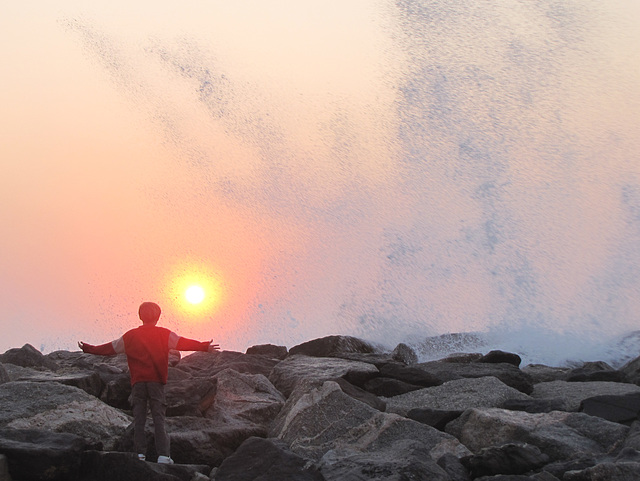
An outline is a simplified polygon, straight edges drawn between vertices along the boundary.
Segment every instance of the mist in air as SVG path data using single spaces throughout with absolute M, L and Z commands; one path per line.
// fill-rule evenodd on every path
M 403 341 L 419 347 L 426 337 L 459 332 L 480 333 L 483 349 L 498 348 L 520 353 L 528 362 L 560 364 L 569 360 L 620 361 L 640 346 L 617 343 L 640 326 L 640 8 L 633 1 L 428 1 L 270 2 L 113 2 L 103 6 L 68 0 L 54 7 L 41 0 L 38 11 L 12 4 L 0 24 L 11 74 L 0 81 L 0 96 L 7 113 L 2 121 L 0 204 L 2 223 L 0 318 L 5 328 L 0 351 L 28 343 L 46 352 L 75 348 L 76 340 L 103 343 L 138 325 L 137 306 L 148 299 L 163 306 L 162 324 L 189 338 L 214 339 L 225 349 L 242 351 L 254 344 L 294 345 L 324 335 L 353 335 L 390 348 Z M 193 282 L 204 286 L 207 301 L 197 308 L 184 301 L 184 292 Z

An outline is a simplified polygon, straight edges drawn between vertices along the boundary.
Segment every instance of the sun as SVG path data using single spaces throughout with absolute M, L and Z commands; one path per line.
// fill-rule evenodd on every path
M 204 301 L 206 295 L 205 291 L 203 287 L 199 285 L 191 285 L 186 289 L 185 293 L 185 297 L 188 302 L 195 305 L 200 303 Z

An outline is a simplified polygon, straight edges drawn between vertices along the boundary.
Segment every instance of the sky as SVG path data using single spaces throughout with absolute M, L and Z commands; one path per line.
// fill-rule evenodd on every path
M 154 300 L 163 308 L 162 324 L 185 336 L 219 341 L 223 348 L 242 351 L 254 343 L 292 345 L 327 334 L 350 334 L 387 344 L 440 333 L 508 328 L 535 341 L 546 332 L 584 333 L 592 339 L 636 329 L 640 318 L 640 6 L 634 0 L 525 2 L 513 0 L 443 1 L 194 1 L 84 2 L 36 0 L 6 4 L 0 17 L 1 99 L 0 174 L 0 322 L 5 326 L 0 351 L 29 343 L 42 350 L 73 349 L 76 341 L 104 343 L 137 326 L 137 305 Z M 201 285 L 205 292 L 204 302 L 192 306 L 184 296 L 190 285 Z

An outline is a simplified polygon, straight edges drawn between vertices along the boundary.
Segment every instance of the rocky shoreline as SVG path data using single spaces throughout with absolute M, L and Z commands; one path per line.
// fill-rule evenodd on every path
M 124 356 L 101 357 L 79 352 L 58 351 L 44 355 L 28 344 L 0 354 L 0 481 L 58 480 L 267 481 L 435 480 L 440 481 L 501 480 L 571 481 L 640 479 L 640 357 L 617 369 L 603 362 L 591 362 L 575 368 L 524 365 L 516 354 L 499 351 L 460 354 L 420 364 L 412 349 L 401 343 L 393 352 L 382 352 L 361 339 L 331 335 L 290 348 L 268 345 L 250 347 L 246 352 L 194 353 L 184 357 L 172 351 L 167 388 L 167 420 L 174 466 L 138 460 L 132 451 L 129 373 Z M 148 420 L 149 460 L 154 460 L 151 419 Z

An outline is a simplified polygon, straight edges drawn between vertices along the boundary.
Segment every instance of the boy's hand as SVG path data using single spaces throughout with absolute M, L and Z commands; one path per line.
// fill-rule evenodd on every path
M 218 344 L 212 344 L 214 340 L 210 340 L 209 343 L 208 352 L 212 353 L 217 352 L 221 349 L 220 348 Z
M 84 342 L 80 341 L 79 340 L 78 345 L 83 352 L 84 352 L 84 344 L 85 346 Z

